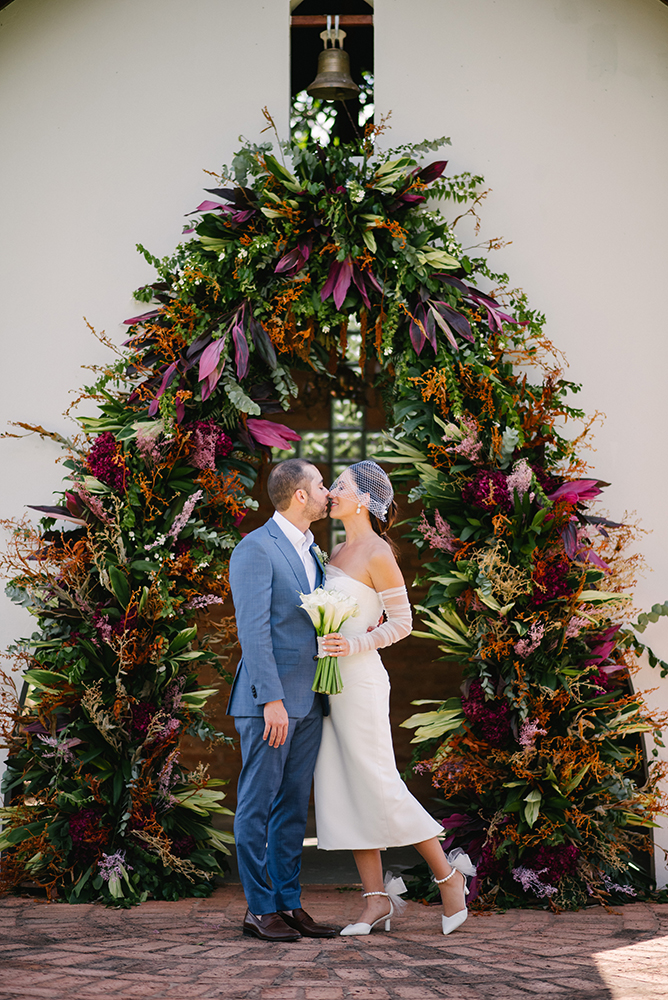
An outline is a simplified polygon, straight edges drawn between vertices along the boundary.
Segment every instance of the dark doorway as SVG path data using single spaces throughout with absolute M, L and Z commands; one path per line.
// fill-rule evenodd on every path
M 373 49 L 373 7 L 364 0 L 302 0 L 292 7 L 291 28 L 291 130 L 293 139 L 302 144 L 313 138 L 325 146 L 330 142 L 350 142 L 362 135 L 366 123 L 373 120 L 373 74 L 374 70 Z M 324 46 L 319 34 L 325 29 L 327 14 L 340 16 L 341 27 L 345 32 L 344 48 L 350 56 L 351 74 L 360 91 L 359 97 L 345 102 L 330 102 L 311 97 L 305 91 L 315 77 L 319 54 Z

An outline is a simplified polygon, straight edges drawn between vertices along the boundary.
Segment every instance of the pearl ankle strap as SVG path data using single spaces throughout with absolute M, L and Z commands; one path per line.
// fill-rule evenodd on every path
M 453 867 L 450 873 L 442 879 L 438 879 L 434 878 L 433 881 L 436 884 L 442 884 L 446 882 L 453 877 L 453 876 L 458 869 Z
M 387 898 L 388 893 L 383 891 L 377 891 L 373 892 L 366 892 L 362 894 L 363 898 L 365 898 L 369 896 L 386 896 Z

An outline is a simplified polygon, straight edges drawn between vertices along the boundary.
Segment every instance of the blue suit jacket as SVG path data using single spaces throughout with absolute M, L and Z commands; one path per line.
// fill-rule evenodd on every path
M 315 694 L 311 689 L 315 675 L 317 646 L 315 629 L 307 613 L 300 606 L 299 592 L 310 592 L 305 568 L 294 547 L 272 518 L 259 528 L 245 536 L 235 549 L 230 559 L 230 581 L 242 654 L 226 711 L 232 716 L 262 716 L 265 703 L 281 699 L 290 718 L 303 718 L 310 712 Z M 322 585 L 324 572 L 316 554 L 316 587 Z

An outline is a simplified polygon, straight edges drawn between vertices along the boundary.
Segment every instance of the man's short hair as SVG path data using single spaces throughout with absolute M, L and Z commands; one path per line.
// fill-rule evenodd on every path
M 300 458 L 286 460 L 278 464 L 272 469 L 268 478 L 267 488 L 270 500 L 277 511 L 281 512 L 287 510 L 297 489 L 309 489 L 315 468 L 312 463 Z

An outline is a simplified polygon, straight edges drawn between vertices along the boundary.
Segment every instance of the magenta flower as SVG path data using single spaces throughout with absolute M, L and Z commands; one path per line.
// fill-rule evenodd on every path
M 95 439 L 87 458 L 87 465 L 93 476 L 119 493 L 124 493 L 126 488 L 126 479 L 127 473 L 120 446 L 111 432 L 104 432 Z
M 513 504 L 508 488 L 506 476 L 501 471 L 490 471 L 482 470 L 471 480 L 465 485 L 462 491 L 462 497 L 465 502 L 481 507 L 489 511 L 500 511 L 506 513 L 512 512 Z
M 591 501 L 595 498 L 602 492 L 600 486 L 600 481 L 596 480 L 577 480 L 575 481 L 565 482 L 549 495 L 549 499 L 554 501 L 559 500 L 566 501 L 573 504 L 584 503 Z

